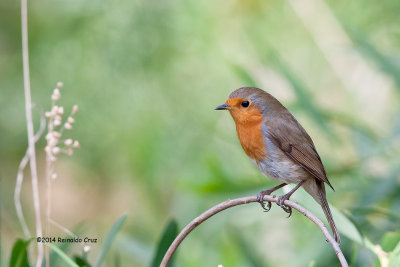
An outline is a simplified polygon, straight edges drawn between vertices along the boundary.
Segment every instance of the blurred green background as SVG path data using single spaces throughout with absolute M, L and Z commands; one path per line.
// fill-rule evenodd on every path
M 29 1 L 29 39 L 32 92 L 33 102 L 49 110 L 52 90 L 58 81 L 64 81 L 61 103 L 67 110 L 77 103 L 80 109 L 73 129 L 65 134 L 81 142 L 81 147 L 72 157 L 62 156 L 57 162 L 58 179 L 53 183 L 53 219 L 69 229 L 99 239 L 89 254 L 89 261 L 94 262 L 110 226 L 123 214 L 129 215 L 106 258 L 106 266 L 115 266 L 116 259 L 124 266 L 149 266 L 164 228 L 170 219 L 175 218 L 181 228 L 205 210 L 226 199 L 255 194 L 276 184 L 262 176 L 245 155 L 237 139 L 234 124 L 228 113 L 213 111 L 214 107 L 224 102 L 231 91 L 242 86 L 256 86 L 267 90 L 288 107 L 313 138 L 336 192 L 328 189 L 328 200 L 355 228 L 345 235 L 342 219 L 337 219 L 343 242 L 341 246 L 351 266 L 380 266 L 376 253 L 351 237 L 359 234 L 390 253 L 399 239 L 400 213 L 400 27 L 400 1 L 336 0 L 294 0 L 154 1 L 99 0 L 93 1 Z M 335 254 L 315 225 L 296 212 L 288 219 L 283 211 L 275 206 L 269 213 L 263 213 L 258 204 L 233 208 L 214 217 L 198 228 L 182 243 L 175 260 L 177 266 L 339 266 Z M 12 245 L 23 233 L 16 216 L 13 195 L 18 165 L 27 147 L 22 72 L 19 1 L 0 1 L 0 164 L 2 215 L 1 228 L 1 264 L 8 264 Z M 27 170 L 22 193 L 23 209 L 33 232 L 32 194 Z M 44 137 L 37 144 L 42 200 L 44 206 Z M 312 209 L 312 204 L 298 191 L 293 199 Z M 64 250 L 69 256 L 81 249 L 78 244 Z M 53 235 L 62 235 L 61 231 L 53 227 Z M 34 111 L 37 126 L 38 113 Z

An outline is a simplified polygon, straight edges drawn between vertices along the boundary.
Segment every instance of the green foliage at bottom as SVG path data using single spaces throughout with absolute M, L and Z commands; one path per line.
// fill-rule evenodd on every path
M 168 249 L 169 247 L 176 237 L 178 233 L 178 226 L 175 220 L 170 220 L 164 229 L 163 233 L 158 243 L 156 252 L 154 257 L 150 266 L 155 267 L 159 266 L 162 260 L 164 255 Z M 173 257 L 170 262 L 169 266 L 173 266 Z
M 13 246 L 11 254 L 11 257 L 9 266 L 12 267 L 29 267 L 28 254 L 27 248 L 31 240 L 26 241 L 22 239 L 17 239 Z

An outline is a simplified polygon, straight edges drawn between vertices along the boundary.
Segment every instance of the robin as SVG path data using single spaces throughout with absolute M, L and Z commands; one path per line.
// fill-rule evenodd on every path
M 290 207 L 284 205 L 284 201 L 289 199 L 294 192 L 302 186 L 321 206 L 330 225 L 336 242 L 340 244 L 340 237 L 332 216 L 326 197 L 325 183 L 334 190 L 327 177 L 325 169 L 312 140 L 305 130 L 295 118 L 278 100 L 268 93 L 258 88 L 250 87 L 244 87 L 236 90 L 230 94 L 225 104 L 218 106 L 214 110 L 228 110 L 233 118 L 241 145 L 247 155 L 263 174 L 272 179 L 283 183 L 270 189 L 260 192 L 257 196 L 257 200 L 266 211 L 270 211 L 271 205 L 269 201 L 266 208 L 263 197 L 290 183 L 296 184 L 293 190 L 282 196 L 278 196 L 277 203 L 290 216 L 292 211 Z

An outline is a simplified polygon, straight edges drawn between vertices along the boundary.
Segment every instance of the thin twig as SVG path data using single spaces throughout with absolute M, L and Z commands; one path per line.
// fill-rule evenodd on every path
M 26 117 L 28 137 L 30 165 L 32 182 L 33 204 L 35 213 L 36 231 L 36 236 L 42 237 L 42 227 L 40 211 L 40 203 L 39 194 L 38 179 L 36 161 L 35 143 L 34 136 L 34 131 L 32 115 L 31 89 L 30 86 L 29 60 L 28 45 L 28 29 L 27 6 L 27 0 L 21 0 L 21 13 L 22 47 L 23 71 L 25 101 Z M 43 244 L 40 242 L 38 242 L 38 254 L 36 263 L 36 267 L 41 267 L 43 260 Z
M 17 178 L 14 195 L 14 202 L 18 219 L 22 227 L 25 237 L 28 238 L 32 237 L 30 232 L 27 226 L 23 213 L 20 199 L 20 195 L 23 181 L 23 173 L 26 166 L 29 160 L 29 148 L 28 148 L 18 167 Z M 44 116 L 43 111 L 40 107 L 39 109 L 40 117 L 40 127 L 34 137 L 35 143 L 37 142 L 43 133 L 46 125 L 46 121 Z
M 166 267 L 171 259 L 174 253 L 180 244 L 192 230 L 211 217 L 224 210 L 238 205 L 249 204 L 247 203 L 257 202 L 256 196 L 249 196 L 226 201 L 219 204 L 211 208 L 190 222 L 180 233 L 175 239 L 165 254 L 160 266 L 162 267 Z M 291 201 L 287 200 L 283 203 L 290 207 L 295 209 L 301 213 L 317 225 L 320 229 L 324 235 L 326 239 L 332 246 L 340 262 L 342 267 L 348 267 L 348 264 L 338 244 L 330 234 L 326 227 L 317 217 L 307 210 L 298 204 Z M 278 198 L 267 195 L 264 198 L 265 201 L 276 202 Z

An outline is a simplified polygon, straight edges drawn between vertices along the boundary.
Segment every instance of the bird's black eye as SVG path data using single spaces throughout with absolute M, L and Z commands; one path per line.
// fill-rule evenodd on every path
M 243 101 L 241 104 L 242 107 L 247 108 L 249 105 L 250 104 L 249 101 Z

